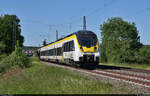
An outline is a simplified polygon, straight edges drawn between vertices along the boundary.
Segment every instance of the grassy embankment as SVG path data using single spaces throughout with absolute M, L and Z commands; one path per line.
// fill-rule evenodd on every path
M 0 94 L 103 94 L 116 93 L 114 90 L 112 85 L 110 84 L 105 84 L 100 81 L 96 80 L 90 79 L 77 73 L 75 73 L 64 68 L 53 67 L 41 64 L 42 63 L 39 63 L 37 58 L 32 58 L 30 59 L 32 62 L 32 66 L 29 68 L 27 68 L 23 71 L 25 72 L 18 73 L 14 75 L 3 78 L 0 79 Z M 120 91 L 125 92 L 123 87 L 122 89 L 121 87 Z
M 119 63 L 121 64 L 117 63 L 100 63 L 100 65 L 104 65 L 113 66 L 126 67 L 132 68 L 143 69 L 150 70 L 150 64 L 133 64 L 121 63 L 123 64 Z

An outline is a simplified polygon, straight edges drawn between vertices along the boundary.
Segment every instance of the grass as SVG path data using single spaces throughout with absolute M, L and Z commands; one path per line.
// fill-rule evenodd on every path
M 39 63 L 37 58 L 30 58 L 33 64 L 32 67 L 28 68 L 25 69 L 23 73 L 19 73 L 9 77 L 0 79 L 0 94 L 107 94 L 116 93 L 112 90 L 113 88 L 114 87 L 110 84 L 105 84 L 102 82 L 98 80 L 90 79 L 77 73 L 70 71 L 67 69 L 63 68 L 53 67 L 41 64 L 42 63 Z
M 121 63 L 123 64 L 119 63 L 100 63 L 100 65 L 104 65 L 113 66 L 126 67 L 132 68 L 143 69 L 150 70 L 150 64 L 133 64 Z

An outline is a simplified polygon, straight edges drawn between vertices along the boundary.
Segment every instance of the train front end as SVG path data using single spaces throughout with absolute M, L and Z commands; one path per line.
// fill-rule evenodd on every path
M 77 60 L 81 67 L 82 66 L 86 67 L 98 65 L 99 64 L 100 54 L 100 50 L 98 40 L 96 34 L 94 32 L 85 30 L 86 31 L 82 30 L 84 31 L 80 31 L 76 33 L 77 39 L 78 53 L 77 51 L 76 56 L 78 60 Z

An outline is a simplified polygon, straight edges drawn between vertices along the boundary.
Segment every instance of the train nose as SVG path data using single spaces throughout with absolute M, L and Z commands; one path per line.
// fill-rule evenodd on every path
M 86 48 L 88 47 L 83 47 L 83 52 L 95 52 L 95 48 L 93 47 Z
M 80 57 L 80 61 L 83 62 L 94 62 L 94 55 L 83 55 L 83 57 Z

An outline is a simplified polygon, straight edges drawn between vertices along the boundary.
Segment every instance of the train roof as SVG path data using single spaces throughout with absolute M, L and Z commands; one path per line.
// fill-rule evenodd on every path
M 55 41 L 47 44 L 46 46 L 50 44 L 54 43 L 63 39 L 66 38 L 75 34 L 78 36 L 89 34 L 87 35 L 95 35 L 95 33 L 91 31 L 87 30 L 80 30 L 78 31 L 73 33 L 66 36 Z M 44 47 L 43 45 L 41 48 Z

